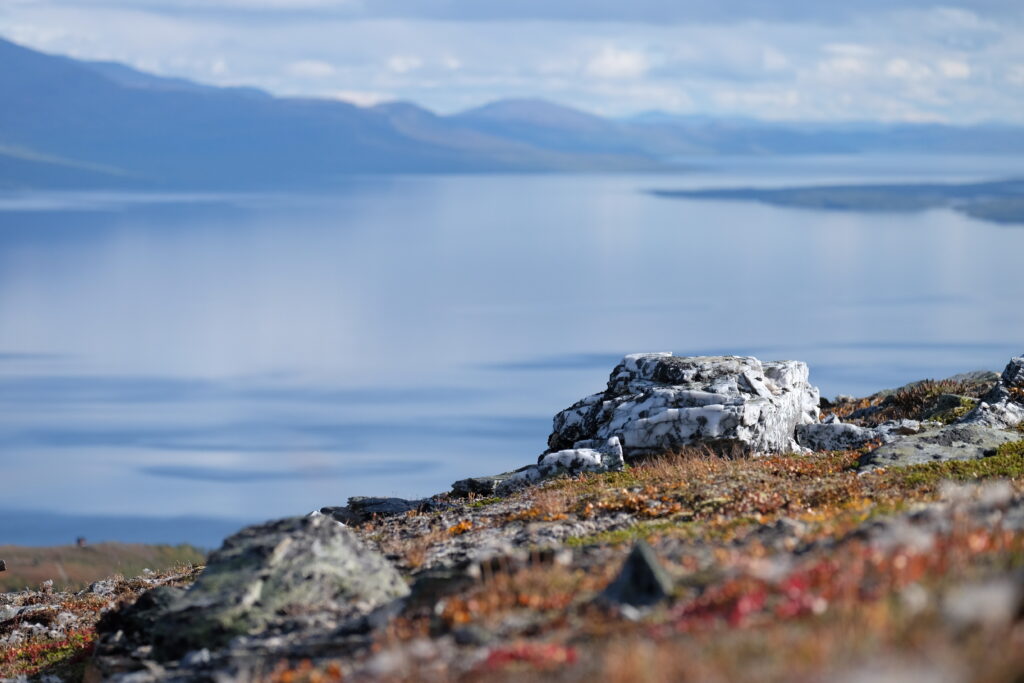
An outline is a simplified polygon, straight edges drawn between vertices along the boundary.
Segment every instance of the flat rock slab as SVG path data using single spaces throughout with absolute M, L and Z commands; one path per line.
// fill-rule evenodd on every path
M 895 442 L 880 447 L 862 457 L 859 463 L 861 470 L 877 467 L 905 466 L 944 461 L 980 459 L 994 455 L 999 446 L 1022 439 L 1021 433 L 971 424 L 954 424 L 948 426 L 905 437 Z

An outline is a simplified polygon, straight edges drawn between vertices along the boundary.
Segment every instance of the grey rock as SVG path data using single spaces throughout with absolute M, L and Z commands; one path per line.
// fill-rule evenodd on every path
M 550 453 L 576 448 L 579 441 L 619 438 L 626 460 L 692 445 L 738 446 L 747 451 L 756 453 L 792 451 L 799 448 L 793 438 L 796 426 L 818 422 L 819 391 L 808 383 L 808 366 L 796 361 L 763 362 L 751 357 L 675 357 L 668 353 L 627 355 L 612 372 L 605 391 L 587 397 L 557 414 L 553 421 L 553 431 L 548 441 Z
M 623 470 L 625 464 L 622 448 L 617 437 L 601 440 L 582 440 L 577 442 L 574 448 L 540 455 L 536 465 L 529 465 L 508 473 L 486 477 L 480 477 L 456 481 L 452 486 L 452 493 L 461 498 L 470 494 L 506 496 L 519 489 L 557 476 L 577 476 L 584 473 L 598 473 Z
M 949 625 L 959 630 L 974 628 L 1005 628 L 1024 617 L 1024 574 L 1018 574 L 992 578 L 986 581 L 965 584 L 948 591 L 942 602 L 942 614 Z
M 601 599 L 609 603 L 637 607 L 648 607 L 667 599 L 672 594 L 673 582 L 671 578 L 661 566 L 652 548 L 642 539 L 635 544 L 618 575 L 601 594 Z
M 211 662 L 211 654 L 208 648 L 202 648 L 202 649 L 189 652 L 182 659 L 182 665 L 189 667 L 201 667 L 207 665 Z
M 814 451 L 836 451 L 857 449 L 878 438 L 876 430 L 851 424 L 834 421 L 813 424 L 799 425 L 796 429 L 796 439 L 799 444 Z
M 482 646 L 488 644 L 494 640 L 494 636 L 486 630 L 476 625 L 469 625 L 453 630 L 452 635 L 455 643 L 459 645 Z
M 516 474 L 516 472 L 510 472 L 497 475 L 466 478 L 452 483 L 451 493 L 456 497 L 462 498 L 467 497 L 471 494 L 479 496 L 491 496 L 495 495 L 500 484 Z
M 617 436 L 604 440 L 583 440 L 576 442 L 575 447 L 539 456 L 537 465 L 524 467 L 514 473 L 496 486 L 496 494 L 506 495 L 519 488 L 547 479 L 559 476 L 576 476 L 586 473 L 600 473 L 612 471 L 621 471 L 625 465 L 622 448 Z
M 817 451 L 855 450 L 877 440 L 884 444 L 893 442 L 905 436 L 921 432 L 924 428 L 921 423 L 913 420 L 899 420 L 889 421 L 875 427 L 862 427 L 842 422 L 834 415 L 824 422 L 798 426 L 796 430 L 796 439 L 801 446 Z
M 1024 355 L 1011 359 L 1001 375 L 998 382 L 986 395 L 981 403 L 958 422 L 962 424 L 971 424 L 1000 429 L 1011 429 L 1024 422 Z
M 1000 379 L 1000 384 L 1005 387 L 1010 388 L 1024 389 L 1024 354 L 1010 360 L 1003 372 Z
M 101 596 L 106 596 L 113 595 L 116 590 L 116 584 L 114 580 L 110 579 L 105 579 L 94 582 L 87 588 L 85 592 Z
M 957 382 L 964 382 L 981 385 L 989 384 L 997 382 L 1000 378 L 1000 374 L 989 370 L 976 370 L 957 374 L 947 378 L 948 381 Z
M 908 436 L 889 444 L 881 446 L 862 457 L 859 463 L 861 469 L 895 466 L 906 466 L 938 461 L 978 459 L 994 455 L 998 446 L 1020 439 L 1021 434 L 974 424 L 953 424 L 937 429 L 929 430 L 916 435 Z
M 126 627 L 146 631 L 159 659 L 179 657 L 192 650 L 222 646 L 237 636 L 261 632 L 278 624 L 289 615 L 326 611 L 355 616 L 385 602 L 408 594 L 408 588 L 399 575 L 379 554 L 370 550 L 348 529 L 325 516 L 290 518 L 246 528 L 225 540 L 221 548 L 210 556 L 206 569 L 187 590 L 166 588 L 145 593 L 132 609 L 106 628 Z
M 405 514 L 411 511 L 429 511 L 436 507 L 435 503 L 428 499 L 412 500 L 390 497 L 371 497 L 358 496 L 349 498 L 347 506 L 338 507 L 325 507 L 320 510 L 321 514 L 329 515 L 337 520 L 349 525 L 361 523 L 372 519 Z
M 983 402 L 958 421 L 957 424 L 969 424 L 998 429 L 1009 429 L 1015 427 L 1024 420 L 1024 406 L 1009 400 L 1002 400 L 993 403 Z

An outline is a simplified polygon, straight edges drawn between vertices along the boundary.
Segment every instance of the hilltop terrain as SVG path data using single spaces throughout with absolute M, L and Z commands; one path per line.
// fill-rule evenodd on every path
M 457 481 L 452 491 L 420 501 L 363 497 L 305 516 L 249 527 L 230 537 L 206 564 L 129 580 L 103 580 L 78 593 L 25 592 L 0 595 L 0 676 L 53 674 L 119 680 L 522 680 L 928 680 L 1015 681 L 1024 671 L 1024 358 L 1014 358 L 1002 374 L 978 372 L 853 398 L 818 401 L 803 364 L 731 357 L 689 358 L 647 353 L 628 357 L 613 370 L 607 388 L 556 415 L 548 452 L 516 472 Z M 654 445 L 686 437 L 691 442 L 657 452 Z

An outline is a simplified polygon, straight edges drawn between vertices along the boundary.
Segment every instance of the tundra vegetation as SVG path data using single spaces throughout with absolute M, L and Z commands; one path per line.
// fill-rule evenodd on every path
M 350 622 L 323 628 L 314 648 L 291 645 L 230 672 L 254 680 L 295 683 L 352 680 L 425 680 L 794 681 L 846 679 L 1018 681 L 1024 672 L 1024 434 L 984 457 L 867 470 L 859 465 L 876 443 L 850 450 L 753 456 L 692 447 L 635 460 L 620 470 L 556 477 L 504 495 L 437 496 L 397 514 L 350 519 L 347 531 L 388 560 L 409 586 L 409 594 L 364 617 L 358 629 Z M 195 650 L 173 661 L 149 662 L 152 646 L 114 643 L 145 610 L 129 607 L 142 595 L 169 596 L 201 575 L 201 567 L 193 564 L 129 579 L 114 577 L 77 592 L 48 588 L 0 595 L 0 676 L 119 677 L 127 657 L 146 659 L 152 680 L 172 679 L 175 671 L 215 676 L 219 653 Z M 824 411 L 866 425 L 892 419 L 925 419 L 943 395 L 965 397 L 972 407 L 988 388 L 957 381 L 921 383 L 870 397 L 823 403 Z M 476 562 L 474 552 L 485 547 L 513 548 Z M 624 567 L 631 566 L 632 598 L 622 598 Z M 286 630 L 276 635 L 278 645 L 294 634 Z M 285 615 L 297 625 L 305 615 Z

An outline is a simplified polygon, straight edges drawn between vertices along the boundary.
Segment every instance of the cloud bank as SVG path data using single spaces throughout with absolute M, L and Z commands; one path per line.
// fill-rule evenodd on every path
M 628 115 L 650 110 L 773 119 L 979 122 L 991 120 L 1024 123 L 1024 5 L 1014 0 L 977 0 L 951 7 L 924 0 L 863 0 L 857 3 L 744 0 L 726 3 L 703 0 L 565 1 L 499 0 L 134 0 L 10 0 L 0 6 L 0 35 L 38 49 L 82 58 L 121 61 L 144 70 L 217 84 L 256 86 L 278 94 L 340 98 L 366 105 L 392 99 L 412 100 L 446 113 L 509 97 L 545 97 L 608 115 Z

